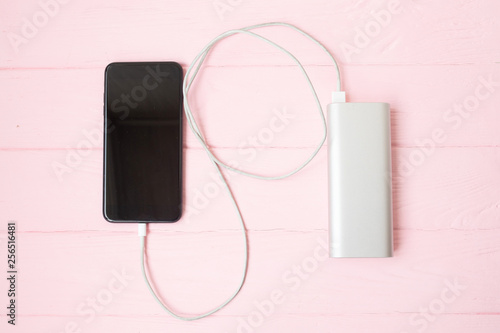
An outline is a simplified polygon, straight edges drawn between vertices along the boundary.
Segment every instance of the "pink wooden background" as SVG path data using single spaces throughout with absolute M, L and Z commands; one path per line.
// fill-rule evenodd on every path
M 0 331 L 5 332 L 405 332 L 500 332 L 500 4 L 492 0 L 430 1 L 259 1 L 255 0 L 121 1 L 0 1 L 0 161 L 2 168 L 0 175 Z M 323 42 L 338 58 L 349 100 L 390 102 L 393 122 L 395 257 L 390 259 L 325 259 L 322 244 L 327 238 L 327 169 L 326 148 L 299 174 L 281 181 L 259 181 L 230 174 L 230 184 L 241 207 L 249 233 L 250 259 L 247 282 L 236 299 L 216 315 L 194 322 L 182 322 L 170 317 L 154 302 L 140 276 L 138 226 L 109 224 L 102 218 L 102 141 L 98 134 L 102 127 L 103 68 L 112 61 L 174 60 L 187 67 L 197 52 L 212 38 L 226 30 L 269 21 L 284 21 L 298 25 Z M 211 145 L 219 156 L 244 168 L 269 175 L 286 171 L 310 153 L 320 136 L 320 125 L 312 98 L 299 71 L 290 61 L 267 44 L 239 35 L 216 46 L 192 91 L 192 104 Z M 242 265 L 242 243 L 236 216 L 219 184 L 212 179 L 213 168 L 186 126 L 185 143 L 185 217 L 176 224 L 151 226 L 149 241 L 150 270 L 157 288 L 167 303 L 179 313 L 198 314 L 223 302 L 237 285 Z M 324 106 L 329 102 L 329 92 L 335 88 L 335 72 L 327 57 L 304 37 L 282 28 L 260 30 L 292 50 L 306 65 Z M 17 326 L 7 325 L 6 230 L 8 219 L 18 221 L 19 269 Z M 291 115 L 281 130 L 269 133 L 269 125 L 276 113 Z M 68 172 L 57 176 L 54 165 L 66 165 Z

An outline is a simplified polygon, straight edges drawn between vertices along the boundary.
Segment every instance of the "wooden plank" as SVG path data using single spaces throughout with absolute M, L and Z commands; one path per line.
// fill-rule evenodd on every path
M 440 314 L 438 318 L 433 316 L 434 322 L 426 321 L 427 325 L 421 323 L 414 325 L 410 325 L 410 319 L 413 314 L 394 313 L 390 314 L 346 314 L 335 316 L 318 316 L 275 314 L 264 319 L 260 325 L 257 316 L 251 317 L 250 321 L 257 324 L 248 329 L 244 328 L 248 322 L 248 316 L 215 316 L 195 322 L 183 322 L 163 315 L 141 316 L 97 316 L 93 321 L 86 323 L 82 317 L 72 316 L 22 316 L 18 327 L 7 327 L 5 332 L 16 332 L 16 329 L 29 329 L 33 327 L 43 327 L 45 331 L 59 333 L 68 333 L 79 329 L 83 332 L 94 332 L 98 333 L 116 331 L 127 333 L 142 332 L 147 328 L 151 332 L 163 332 L 167 330 L 177 332 L 231 332 L 240 333 L 255 332 L 272 333 L 285 330 L 292 332 L 307 332 L 313 330 L 317 332 L 347 332 L 352 329 L 358 332 L 371 332 L 374 327 L 382 331 L 392 332 L 413 333 L 423 329 L 430 333 L 439 333 L 450 330 L 458 332 L 462 330 L 466 332 L 497 333 L 500 322 L 498 315 L 476 314 Z M 415 320 L 421 320 L 420 316 Z
M 185 64 L 189 63 L 203 46 L 220 33 L 227 30 L 279 19 L 298 25 L 316 37 L 335 53 L 342 63 L 371 64 L 447 64 L 488 63 L 498 61 L 500 52 L 498 35 L 497 4 L 491 1 L 428 2 L 420 3 L 400 1 L 360 2 L 316 0 L 300 3 L 274 3 L 271 7 L 267 1 L 255 1 L 250 3 L 236 2 L 231 5 L 224 1 L 180 2 L 175 3 L 150 0 L 139 3 L 130 0 L 107 2 L 105 6 L 94 2 L 71 2 L 52 10 L 53 16 L 45 20 L 37 17 L 43 12 L 38 1 L 32 0 L 17 4 L 11 4 L 0 15 L 1 29 L 4 36 L 0 41 L 2 67 L 45 67 L 102 67 L 108 62 L 119 60 L 176 59 Z M 276 53 L 274 49 L 248 37 L 236 37 L 217 47 L 224 56 L 211 59 L 212 63 L 220 65 L 263 64 L 274 64 L 282 62 L 282 55 Z M 276 31 L 262 31 L 266 36 L 275 37 L 310 64 L 329 64 L 328 58 L 301 35 L 277 28 Z M 41 27 L 24 28 L 26 41 L 15 48 L 9 40 L 14 33 L 23 38 L 23 27 L 36 22 Z M 225 4 L 227 9 L 217 11 L 214 6 L 218 3 Z
M 496 106 L 500 101 L 500 65 L 472 65 L 463 66 L 346 66 L 344 70 L 345 87 L 350 101 L 357 102 L 383 101 L 391 104 L 393 144 L 397 146 L 425 146 L 429 140 L 435 146 L 481 146 L 500 145 L 500 135 L 496 127 L 500 116 Z M 312 95 L 298 69 L 293 67 L 255 67 L 231 68 L 208 67 L 200 75 L 191 92 L 191 107 L 210 144 L 215 147 L 246 147 L 261 146 L 284 147 L 311 147 L 317 145 L 321 137 L 321 121 Z M 12 70 L 0 71 L 0 79 L 10 83 L 3 87 L 5 118 L 0 124 L 1 137 L 0 149 L 33 148 L 53 148 L 58 149 L 90 147 L 95 149 L 102 147 L 103 97 L 103 68 L 87 70 Z M 335 90 L 335 76 L 333 68 L 317 67 L 308 68 L 323 106 L 329 104 L 331 91 Z M 185 130 L 185 146 L 200 147 L 186 123 Z M 442 140 L 434 140 L 433 134 L 440 129 Z M 462 111 L 454 111 L 457 104 Z M 479 100 L 476 93 L 483 97 Z
M 461 230 L 424 231 L 402 230 L 396 233 L 396 257 L 389 259 L 327 259 L 325 250 L 326 232 L 251 231 L 249 235 L 251 254 L 247 280 L 245 286 L 234 302 L 215 316 L 224 318 L 249 315 L 254 311 L 261 311 L 258 304 L 268 304 L 266 300 L 276 299 L 275 315 L 334 318 L 340 316 L 401 314 L 406 318 L 427 308 L 441 305 L 440 313 L 477 315 L 498 317 L 499 305 L 494 295 L 499 293 L 498 272 L 494 263 L 499 260 L 498 230 L 473 231 Z M 168 317 L 149 294 L 140 274 L 139 261 L 139 241 L 136 235 L 95 232 L 81 233 L 77 232 L 55 233 L 24 233 L 19 235 L 19 285 L 22 289 L 18 297 L 22 315 L 28 317 L 77 317 L 91 319 L 92 298 L 100 305 L 98 317 Z M 157 290 L 171 307 L 183 313 L 200 313 L 208 310 L 225 300 L 237 286 L 242 270 L 242 248 L 241 235 L 236 232 L 206 232 L 202 234 L 153 231 L 148 240 L 148 252 L 149 268 Z M 21 283 L 33 276 L 38 276 L 37 282 Z M 0 287 L 5 289 L 7 281 L 2 281 Z M 69 261 L 68 253 L 75 259 Z
M 412 157 L 420 152 L 420 148 L 393 148 L 394 162 L 394 221 L 396 229 L 464 229 L 469 230 L 498 228 L 500 214 L 499 203 L 500 179 L 496 171 L 500 160 L 500 149 L 496 148 L 439 148 L 420 162 Z M 136 232 L 136 225 L 109 224 L 102 218 L 102 151 L 92 151 L 73 167 L 68 167 L 65 162 L 67 152 L 54 150 L 26 150 L 22 151 L 4 151 L 0 153 L 0 159 L 9 162 L 4 164 L 4 172 L 0 176 L 2 187 L 8 189 L 0 193 L 0 214 L 5 219 L 15 219 L 26 222 L 21 229 L 27 231 L 44 231 L 99 230 Z M 229 174 L 230 185 L 242 210 L 247 226 L 251 230 L 283 229 L 288 230 L 325 230 L 327 226 L 327 167 L 326 150 L 323 149 L 312 163 L 296 175 L 279 181 L 265 181 Z M 185 154 L 185 177 L 184 218 L 172 225 L 159 225 L 153 228 L 194 232 L 208 230 L 238 230 L 236 214 L 215 172 L 204 151 L 197 149 L 186 149 Z M 289 171 L 309 155 L 304 149 L 258 149 L 255 159 L 249 161 L 235 150 L 225 149 L 215 149 L 216 154 L 226 161 L 238 164 L 241 168 L 264 175 L 276 175 Z M 59 168 L 58 164 L 66 166 L 71 172 Z M 63 170 L 60 174 L 53 170 Z

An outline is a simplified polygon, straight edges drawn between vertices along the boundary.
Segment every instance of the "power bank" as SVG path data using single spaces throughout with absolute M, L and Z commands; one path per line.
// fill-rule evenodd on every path
M 330 257 L 338 258 L 347 257 L 391 257 L 393 250 L 392 215 L 391 152 L 390 123 L 390 108 L 388 103 L 333 103 L 328 105 L 328 126 L 329 130 L 328 143 L 329 185 L 329 235 Z

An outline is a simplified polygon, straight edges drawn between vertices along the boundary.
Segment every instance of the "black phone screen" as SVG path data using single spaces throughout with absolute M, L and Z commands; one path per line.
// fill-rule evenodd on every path
M 182 181 L 181 173 L 182 135 L 181 127 L 182 111 L 182 67 L 174 62 L 149 62 L 147 63 L 112 63 L 105 69 L 105 94 L 104 107 L 105 111 L 104 144 L 104 197 L 103 212 L 106 219 L 111 222 L 175 222 L 181 217 Z

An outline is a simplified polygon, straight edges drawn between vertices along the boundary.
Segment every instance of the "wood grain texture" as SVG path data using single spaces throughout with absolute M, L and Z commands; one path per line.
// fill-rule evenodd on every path
M 18 326 L 8 326 L 5 311 L 0 312 L 1 332 L 298 332 L 461 332 L 498 333 L 500 325 L 500 247 L 497 242 L 500 235 L 500 64 L 499 3 L 492 1 L 282 1 L 121 1 L 27 1 L 0 4 L 0 164 L 0 247 L 1 269 L 5 272 L 6 221 L 18 220 L 20 276 Z M 269 21 L 285 21 L 300 26 L 324 43 L 338 58 L 350 102 L 379 101 L 391 103 L 392 133 L 395 258 L 326 260 L 323 245 L 327 237 L 327 162 L 325 146 L 305 170 L 282 181 L 259 181 L 225 172 L 242 211 L 249 234 L 250 260 L 246 284 L 235 300 L 219 313 L 197 322 L 182 322 L 170 317 L 155 303 L 140 276 L 137 226 L 106 223 L 102 216 L 102 103 L 104 66 L 113 61 L 174 60 L 186 67 L 206 42 L 226 30 Z M 236 36 L 215 47 L 192 90 L 190 100 L 196 116 L 216 155 L 247 170 L 270 176 L 286 172 L 306 158 L 321 137 L 320 118 L 303 78 L 291 61 L 271 47 L 245 36 Z M 236 286 L 242 269 L 243 241 L 235 213 L 204 151 L 185 125 L 184 148 L 184 217 L 177 224 L 149 226 L 148 261 L 155 287 L 169 305 L 181 313 L 194 314 L 209 310 L 224 301 Z M 336 80 L 332 64 L 310 41 L 284 28 L 260 29 L 260 33 L 284 44 L 303 62 L 325 106 Z M 0 278 L 0 306 L 6 304 L 7 279 Z M 18 46 L 12 43 L 13 33 L 26 39 Z M 29 34 L 29 24 L 41 25 Z M 43 10 L 52 13 L 43 22 Z

